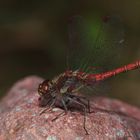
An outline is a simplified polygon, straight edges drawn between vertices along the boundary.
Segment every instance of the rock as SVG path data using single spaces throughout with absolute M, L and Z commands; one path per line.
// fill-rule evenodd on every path
M 86 118 L 86 128 L 89 134 L 90 135 L 86 135 L 83 126 L 83 122 L 84 116 L 82 112 L 78 111 L 69 111 L 67 115 L 62 115 L 52 122 L 52 120 L 60 114 L 63 110 L 59 108 L 54 108 L 46 112 L 41 115 L 39 113 L 43 108 L 39 107 L 39 103 L 38 100 L 39 96 L 37 92 L 38 84 L 42 82 L 43 79 L 35 76 L 31 76 L 21 80 L 14 84 L 5 97 L 1 100 L 0 105 L 0 140 L 126 140 L 136 140 L 140 139 L 140 109 L 117 100 L 103 97 L 97 97 L 90 100 L 92 109 L 91 113 L 87 113 Z

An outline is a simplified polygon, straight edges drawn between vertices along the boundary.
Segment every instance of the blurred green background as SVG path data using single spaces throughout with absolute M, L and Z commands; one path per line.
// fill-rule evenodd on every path
M 65 70 L 66 64 L 65 57 L 66 53 L 65 50 L 68 45 L 68 31 L 67 26 L 68 22 L 68 18 L 74 15 L 79 15 L 88 17 L 94 15 L 100 16 L 111 15 L 119 15 L 123 21 L 125 28 L 125 35 L 127 47 L 126 47 L 121 64 L 125 64 L 130 63 L 136 60 L 140 59 L 140 0 L 85 0 L 33 0 L 35 1 L 27 0 L 1 0 L 0 3 L 0 65 L 0 94 L 1 96 L 5 95 L 6 91 L 11 87 L 13 83 L 22 78 L 29 75 L 37 75 L 41 76 L 45 78 L 51 78 L 56 75 Z M 122 100 L 135 105 L 140 106 L 140 70 L 135 70 L 115 77 L 110 80 L 113 85 L 113 91 L 111 92 L 111 96 Z

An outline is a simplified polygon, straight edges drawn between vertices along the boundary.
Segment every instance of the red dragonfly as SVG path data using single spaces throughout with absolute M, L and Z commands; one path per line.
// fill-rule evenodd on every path
M 76 16 L 71 19 L 69 24 L 70 34 L 70 38 L 71 42 L 69 47 L 68 68 L 65 72 L 55 77 L 51 80 L 46 80 L 41 83 L 38 88 L 38 92 L 40 96 L 39 100 L 40 106 L 48 106 L 49 108 L 54 107 L 60 107 L 64 109 L 66 114 L 70 105 L 73 104 L 81 106 L 84 112 L 84 122 L 83 127 L 87 135 L 88 132 L 85 126 L 86 118 L 86 112 L 90 113 L 90 104 L 89 100 L 84 96 L 78 96 L 76 93 L 81 89 L 85 87 L 93 87 L 95 84 L 117 75 L 121 73 L 136 69 L 140 67 L 140 61 L 139 61 L 111 70 L 107 70 L 114 64 L 115 60 L 119 55 L 124 42 L 124 34 L 122 24 L 117 17 L 106 17 L 102 20 L 97 22 L 90 27 L 92 28 L 87 29 L 87 23 L 84 22 L 82 17 Z M 97 73 L 92 72 L 98 70 L 90 68 L 90 66 L 98 66 L 103 67 L 103 70 Z M 40 114 L 44 113 L 48 108 L 45 108 Z M 91 39 L 93 41 L 88 41 Z M 93 30 L 93 33 L 90 31 Z

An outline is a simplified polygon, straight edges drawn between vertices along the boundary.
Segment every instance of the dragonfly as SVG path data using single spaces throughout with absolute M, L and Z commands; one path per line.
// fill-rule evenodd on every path
M 105 17 L 98 21 L 98 20 L 94 23 L 89 24 L 83 20 L 83 17 L 79 16 L 73 16 L 69 21 L 69 32 L 70 44 L 68 48 L 68 55 L 67 60 L 68 62 L 66 71 L 56 76 L 51 80 L 44 80 L 40 85 L 39 83 L 38 92 L 40 96 L 39 101 L 40 106 L 47 107 L 39 113 L 41 114 L 44 113 L 48 108 L 59 107 L 64 109 L 66 115 L 72 103 L 81 107 L 84 113 L 84 120 L 83 127 L 87 135 L 89 134 L 86 125 L 86 115 L 91 112 L 90 109 L 90 100 L 85 96 L 77 95 L 77 91 L 78 92 L 87 87 L 94 87 L 98 83 L 102 82 L 121 73 L 127 72 L 136 69 L 140 67 L 140 60 L 121 67 L 115 68 L 112 70 L 109 69 L 115 64 L 116 58 L 118 59 L 120 52 L 124 43 L 124 33 L 122 23 L 118 17 Z M 99 70 L 91 66 L 99 66 L 103 68 Z

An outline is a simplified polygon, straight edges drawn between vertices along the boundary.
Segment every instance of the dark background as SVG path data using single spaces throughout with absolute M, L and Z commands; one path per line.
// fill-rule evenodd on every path
M 67 24 L 67 20 L 70 16 L 77 15 L 86 16 L 94 14 L 95 15 L 110 15 L 115 14 L 120 16 L 123 21 L 126 31 L 126 36 L 127 46 L 124 54 L 121 63 L 125 64 L 130 63 L 140 58 L 140 0 L 85 0 L 32 0 L 34 1 L 28 0 L 1 0 L 0 3 L 0 65 L 0 96 L 5 95 L 6 91 L 11 87 L 14 82 L 26 76 L 31 75 L 37 75 L 41 76 L 45 78 L 50 78 L 56 75 L 65 70 L 65 49 L 68 44 Z M 136 70 L 123 74 L 111 79 L 113 90 L 111 93 L 112 97 L 121 99 L 135 105 L 140 106 L 140 70 Z

